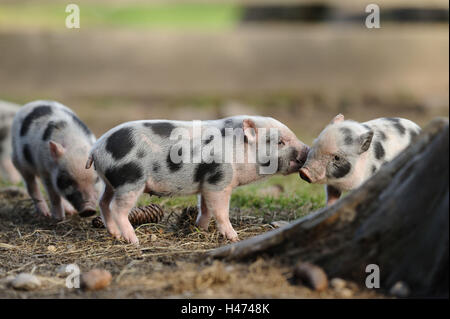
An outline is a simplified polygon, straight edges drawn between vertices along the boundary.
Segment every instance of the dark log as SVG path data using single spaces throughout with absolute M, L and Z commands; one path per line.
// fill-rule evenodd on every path
M 448 296 L 449 242 L 449 153 L 449 136 L 448 119 L 434 119 L 408 148 L 392 161 L 388 163 L 359 188 L 353 191 L 330 207 L 326 207 L 286 226 L 238 243 L 216 249 L 209 254 L 214 257 L 239 260 L 263 254 L 275 256 L 286 262 L 295 262 L 301 259 L 321 266 L 331 277 L 336 276 L 351 279 L 363 284 L 367 275 L 365 269 L 368 264 L 378 264 L 381 275 L 381 287 L 387 291 L 398 281 L 404 282 L 411 288 L 411 296 Z

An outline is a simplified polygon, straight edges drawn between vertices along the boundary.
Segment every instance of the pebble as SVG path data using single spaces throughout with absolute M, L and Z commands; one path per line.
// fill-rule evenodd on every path
M 294 278 L 297 283 L 305 285 L 316 291 L 322 291 L 328 289 L 328 281 L 326 273 L 320 267 L 310 263 L 306 262 L 301 262 L 295 267 L 294 272 Z
M 337 290 L 341 290 L 346 287 L 346 281 L 340 278 L 334 278 L 330 281 L 330 285 L 333 289 Z
M 15 277 L 10 283 L 10 284 L 14 289 L 30 291 L 28 290 L 34 290 L 40 287 L 41 283 L 39 279 L 35 276 L 31 274 L 27 273 L 21 273 Z
M 396 297 L 402 298 L 406 298 L 407 297 L 410 295 L 410 290 L 408 286 L 405 282 L 399 281 L 400 282 L 396 282 L 391 288 L 389 292 L 392 295 Z
M 157 241 L 158 238 L 157 237 L 155 234 L 151 234 L 150 239 L 151 242 Z
M 354 294 L 352 290 L 348 288 L 344 288 L 339 291 L 339 296 L 343 298 L 351 298 L 353 295 Z
M 51 252 L 56 252 L 57 249 L 56 248 L 54 245 L 50 245 L 46 248 Z
M 112 278 L 111 274 L 109 271 L 102 269 L 93 269 L 81 275 L 81 287 L 85 290 L 94 291 L 103 289 L 110 285 Z

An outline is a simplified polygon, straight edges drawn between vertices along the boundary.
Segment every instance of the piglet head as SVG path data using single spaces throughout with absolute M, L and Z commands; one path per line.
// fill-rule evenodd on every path
M 309 147 L 299 140 L 296 136 L 287 126 L 272 118 L 269 119 L 262 127 L 258 128 L 252 120 L 244 120 L 243 126 L 246 138 L 249 143 L 258 143 L 257 148 L 259 153 L 262 146 L 264 151 L 260 153 L 273 153 L 273 157 L 275 162 L 273 173 L 279 173 L 285 175 L 297 172 L 302 166 L 305 163 L 309 149 Z M 264 139 L 259 134 L 265 133 Z M 264 127 L 264 131 L 260 129 Z M 250 129 L 251 134 L 247 129 Z
M 340 114 L 333 119 L 333 120 L 320 134 L 314 142 L 309 153 L 305 164 L 299 171 L 300 177 L 304 180 L 310 183 L 326 184 L 335 186 L 341 189 L 351 189 L 361 180 L 364 173 L 364 162 L 373 137 L 373 131 L 365 129 L 358 123 L 351 121 L 344 121 L 344 116 Z
M 66 198 L 79 213 L 83 217 L 94 215 L 96 212 L 97 202 L 101 186 L 99 177 L 93 168 L 86 169 L 85 165 L 88 155 L 89 149 L 89 145 L 83 145 L 71 146 L 70 149 L 61 144 L 51 141 L 49 143 L 50 154 L 54 161 L 54 166 L 52 170 L 52 178 L 55 189 L 65 198 Z

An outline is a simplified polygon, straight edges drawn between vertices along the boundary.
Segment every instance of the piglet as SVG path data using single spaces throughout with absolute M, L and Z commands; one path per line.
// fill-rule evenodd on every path
M 310 183 L 326 184 L 327 206 L 338 200 L 342 192 L 355 189 L 376 172 L 382 165 L 391 160 L 401 152 L 410 144 L 414 137 L 420 133 L 421 128 L 410 120 L 399 118 L 381 118 L 362 123 L 344 119 L 343 115 L 339 114 L 332 121 L 320 134 L 309 151 L 306 162 L 299 172 L 302 179 Z
M 191 121 L 148 120 L 128 122 L 112 129 L 103 135 L 95 144 L 86 167 L 90 168 L 93 163 L 106 188 L 99 202 L 103 221 L 110 233 L 117 238 L 122 238 L 129 242 L 137 244 L 138 239 L 128 219 L 128 214 L 138 198 L 144 192 L 152 195 L 165 196 L 199 194 L 199 213 L 196 224 L 201 228 L 207 229 L 211 216 L 215 217 L 219 232 L 231 241 L 237 241 L 238 237 L 229 220 L 229 204 L 232 190 L 237 186 L 244 185 L 277 173 L 286 175 L 297 172 L 305 161 L 308 147 L 300 141 L 288 127 L 273 118 L 254 116 L 238 116 L 218 120 L 206 121 Z
M 86 170 L 85 165 L 90 150 L 95 141 L 95 137 L 85 124 L 79 119 L 73 111 L 58 102 L 50 101 L 34 101 L 23 106 L 15 115 L 12 127 L 13 163 L 24 179 L 29 194 L 34 202 L 36 211 L 45 216 L 51 216 L 56 219 L 64 219 L 66 214 L 72 214 L 79 212 L 81 216 L 89 216 L 96 213 L 96 206 L 101 186 L 101 182 L 94 169 Z M 47 192 L 51 205 L 50 211 L 40 191 L 37 178 L 41 180 Z
M 18 105 L 4 101 L 0 101 L 0 178 L 3 178 L 13 183 L 17 183 L 21 181 L 20 175 L 15 168 L 12 162 L 11 157 L 12 153 L 11 140 L 11 128 L 13 119 L 19 107 Z

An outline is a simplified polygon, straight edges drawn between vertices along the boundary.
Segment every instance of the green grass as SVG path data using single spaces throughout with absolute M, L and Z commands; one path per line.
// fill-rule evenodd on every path
M 230 210 L 244 214 L 260 217 L 275 216 L 279 219 L 288 220 L 293 220 L 301 217 L 324 206 L 325 204 L 325 196 L 323 186 L 307 184 L 300 179 L 296 173 L 287 177 L 279 176 L 272 177 L 264 181 L 237 188 L 233 191 L 230 206 Z M 165 209 L 179 210 L 185 207 L 197 205 L 197 196 L 165 197 L 160 198 L 153 196 L 143 195 L 138 202 L 138 206 L 144 206 L 150 203 L 156 203 L 162 205 Z M 258 192 L 277 184 L 283 186 L 285 191 L 278 197 L 263 195 Z
M 233 191 L 230 206 L 231 212 L 258 217 L 263 217 L 265 220 L 270 221 L 279 219 L 284 220 L 293 220 L 301 217 L 324 206 L 325 204 L 325 195 L 322 185 L 311 185 L 304 182 L 295 174 L 286 177 L 282 176 L 275 176 L 260 182 L 237 188 Z M 166 211 L 181 211 L 183 208 L 197 205 L 197 196 L 162 197 L 150 196 L 143 194 L 139 200 L 136 206 L 143 206 L 153 203 L 160 204 Z M 281 195 L 276 197 L 265 194 L 259 192 L 274 185 L 283 185 L 284 191 Z M 16 186 L 25 187 L 22 182 L 16 185 L 7 182 L 0 179 L 0 187 Z M 44 187 L 41 187 L 41 191 L 45 193 Z
M 172 28 L 200 28 L 209 30 L 214 29 L 222 29 L 234 26 L 239 20 L 242 10 L 236 5 L 223 3 L 219 4 L 137 4 L 121 5 L 84 3 L 79 5 L 80 9 L 80 28 L 105 27 Z M 23 28 L 65 29 L 65 20 L 68 14 L 64 11 L 66 3 L 59 4 L 55 3 L 39 4 L 33 3 L 25 4 L 0 4 L 0 27 Z

